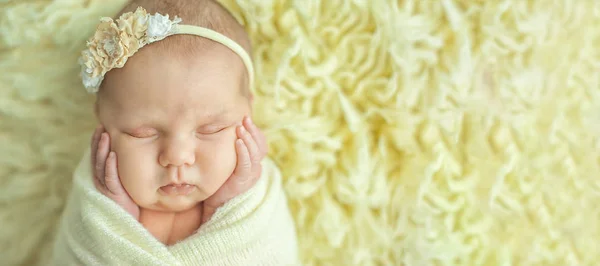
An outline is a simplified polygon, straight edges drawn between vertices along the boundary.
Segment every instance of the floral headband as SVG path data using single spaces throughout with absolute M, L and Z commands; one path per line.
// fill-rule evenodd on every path
M 181 19 L 176 16 L 173 20 L 169 20 L 169 15 L 164 16 L 158 13 L 149 16 L 144 8 L 138 7 L 135 12 L 124 13 L 114 22 L 112 18 L 102 17 L 95 33 L 86 43 L 87 47 L 82 53 L 79 63 L 82 68 L 80 75 L 86 90 L 90 93 L 96 93 L 107 72 L 114 68 L 122 68 L 128 59 L 140 49 L 146 45 L 176 34 L 190 34 L 210 39 L 226 46 L 240 56 L 248 71 L 251 87 L 253 83 L 253 67 L 250 57 L 242 47 L 229 38 L 215 31 L 205 28 L 189 25 L 180 25 Z

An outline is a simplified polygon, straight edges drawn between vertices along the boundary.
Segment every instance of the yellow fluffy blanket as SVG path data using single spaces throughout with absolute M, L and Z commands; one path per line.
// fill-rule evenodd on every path
M 251 33 L 257 75 L 256 122 L 264 127 L 272 148 L 270 156 L 282 167 L 283 182 L 298 232 L 301 260 L 308 265 L 595 265 L 600 259 L 600 208 L 600 76 L 600 6 L 598 1 L 540 0 L 223 0 Z M 80 86 L 76 58 L 100 16 L 114 15 L 124 4 L 125 0 L 1 1 L 0 7 L 0 265 L 44 265 L 49 256 L 59 219 L 72 185 L 70 177 L 93 130 L 92 99 Z

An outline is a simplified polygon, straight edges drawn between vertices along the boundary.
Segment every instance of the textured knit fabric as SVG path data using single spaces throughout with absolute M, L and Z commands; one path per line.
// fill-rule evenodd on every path
M 90 169 L 89 155 L 85 155 L 75 172 L 72 192 L 63 215 L 53 254 L 53 265 L 245 265 L 299 265 L 296 236 L 294 226 L 281 185 L 280 171 L 270 159 L 263 160 L 264 171 L 260 179 L 253 188 L 233 199 L 217 210 L 213 217 L 199 229 L 197 233 L 171 246 L 166 246 L 156 239 L 137 221 L 123 209 L 111 200 L 98 192 L 93 185 Z

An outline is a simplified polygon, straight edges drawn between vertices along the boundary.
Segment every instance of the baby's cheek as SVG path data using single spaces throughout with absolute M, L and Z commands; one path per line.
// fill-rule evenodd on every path
M 118 159 L 118 169 L 120 178 L 124 188 L 138 205 L 143 206 L 152 203 L 154 195 L 152 186 L 155 182 L 155 177 L 153 160 L 155 152 L 151 145 L 143 145 L 121 138 L 115 138 L 114 146 L 113 150 L 117 153 Z
M 210 142 L 210 147 L 206 149 L 201 154 L 201 169 L 204 169 L 202 176 L 207 190 L 213 192 L 220 188 L 221 186 L 233 172 L 236 166 L 235 135 Z
M 218 144 L 219 146 L 217 150 L 219 151 L 216 157 L 218 157 L 218 163 L 221 169 L 225 174 L 228 178 L 231 175 L 235 168 L 237 161 L 237 157 L 235 149 L 235 138 L 231 139 L 226 140 L 228 141 L 223 141 Z

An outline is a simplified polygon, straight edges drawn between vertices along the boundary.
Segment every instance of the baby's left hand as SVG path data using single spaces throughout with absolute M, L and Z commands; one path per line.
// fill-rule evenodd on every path
M 258 180 L 261 174 L 261 160 L 266 156 L 268 149 L 265 137 L 256 125 L 247 117 L 242 122 L 242 126 L 238 127 L 236 131 L 238 138 L 236 141 L 237 164 L 233 173 L 217 191 L 203 202 L 202 220 L 202 224 L 209 220 L 217 209 L 233 198 L 249 190 Z

